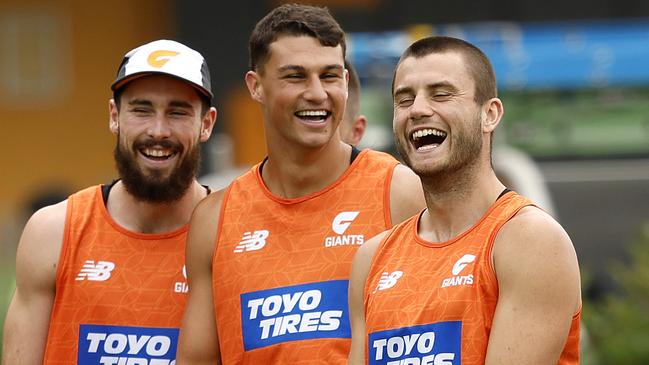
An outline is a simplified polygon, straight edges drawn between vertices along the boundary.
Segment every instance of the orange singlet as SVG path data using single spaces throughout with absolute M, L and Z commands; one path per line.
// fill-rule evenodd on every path
M 375 254 L 365 286 L 364 295 L 366 326 L 366 358 L 369 364 L 422 365 L 449 365 L 453 364 L 474 365 L 484 364 L 489 337 L 498 296 L 498 285 L 491 259 L 491 254 L 494 240 L 500 228 L 522 208 L 533 203 L 512 191 L 498 199 L 476 225 L 458 237 L 446 242 L 436 243 L 427 242 L 417 235 L 420 214 L 394 227 L 381 243 Z M 558 364 L 579 364 L 579 334 L 580 310 L 573 318 L 568 339 Z
M 264 185 L 258 165 L 233 182 L 223 201 L 220 226 L 213 261 L 213 289 L 221 356 L 224 364 L 346 364 L 351 338 L 348 309 L 348 283 L 353 257 L 358 247 L 367 239 L 390 227 L 390 184 L 393 171 L 398 162 L 386 153 L 364 150 L 337 181 L 321 191 L 297 199 L 283 199 L 273 195 Z
M 187 226 L 166 234 L 138 234 L 126 230 L 113 221 L 103 203 L 100 186 L 95 186 L 69 196 L 63 243 L 56 278 L 56 294 L 52 311 L 46 347 L 44 364 L 139 364 L 171 365 L 175 363 L 178 331 L 186 301 L 187 284 L 184 275 L 184 254 Z

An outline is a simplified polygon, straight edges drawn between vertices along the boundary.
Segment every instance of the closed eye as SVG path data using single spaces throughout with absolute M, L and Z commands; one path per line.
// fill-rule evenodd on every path
M 395 105 L 401 107 L 407 107 L 413 104 L 414 100 L 414 98 L 408 97 L 407 98 L 403 98 L 396 100 Z
M 131 112 L 138 115 L 143 115 L 151 113 L 151 110 L 146 108 L 133 108 L 129 110 Z
M 437 92 L 433 94 L 432 98 L 436 100 L 445 100 L 450 98 L 454 95 L 452 93 L 448 92 Z
M 296 80 L 303 79 L 304 77 L 304 75 L 302 74 L 289 74 L 282 77 L 283 79 Z
M 342 75 L 340 75 L 333 73 L 326 73 L 322 75 L 321 74 L 321 78 L 326 79 L 338 79 L 342 78 Z

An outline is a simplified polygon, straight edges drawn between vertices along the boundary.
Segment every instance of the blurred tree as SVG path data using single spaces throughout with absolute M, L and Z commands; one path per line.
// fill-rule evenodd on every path
M 589 330 L 592 343 L 592 348 L 595 352 L 599 364 L 611 364 L 644 365 L 649 364 L 649 221 L 642 228 L 640 238 L 629 246 L 629 264 L 625 265 L 619 262 L 612 266 L 612 276 L 619 290 L 615 292 L 609 293 L 599 300 L 584 304 L 584 320 Z

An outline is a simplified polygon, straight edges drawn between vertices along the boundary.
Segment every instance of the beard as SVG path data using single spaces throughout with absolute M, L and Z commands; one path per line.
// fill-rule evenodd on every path
M 448 160 L 435 166 L 428 166 L 414 165 L 408 154 L 406 146 L 399 138 L 395 138 L 396 147 L 405 164 L 423 180 L 427 180 L 433 182 L 433 184 L 440 183 L 447 181 L 451 182 L 454 177 L 458 177 L 458 172 L 472 170 L 479 159 L 483 144 L 480 118 L 478 113 L 474 118 L 467 128 L 458 129 L 454 135 L 452 146 L 452 150 Z
M 131 152 L 123 146 L 118 135 L 116 146 L 114 152 L 117 170 L 126 190 L 139 201 L 150 203 L 171 203 L 179 200 L 188 190 L 197 175 L 200 164 L 200 144 L 196 143 L 182 158 L 179 164 L 165 177 L 163 171 L 153 171 L 147 174 L 138 166 L 134 154 L 142 148 L 160 146 L 171 149 L 182 156 L 183 147 L 179 144 L 167 140 L 161 141 L 148 140 L 135 142 Z

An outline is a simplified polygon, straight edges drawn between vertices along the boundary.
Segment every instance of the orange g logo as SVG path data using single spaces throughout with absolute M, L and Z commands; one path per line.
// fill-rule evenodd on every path
M 170 58 L 179 54 L 179 52 L 164 50 L 159 50 L 151 53 L 147 60 L 148 64 L 156 68 L 160 68 L 164 66 L 170 59 Z

